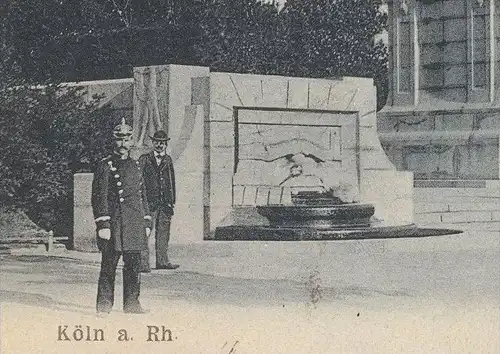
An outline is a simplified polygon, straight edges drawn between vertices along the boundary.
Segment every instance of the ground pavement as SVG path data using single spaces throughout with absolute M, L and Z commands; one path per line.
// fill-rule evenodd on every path
M 145 316 L 128 315 L 121 313 L 121 270 L 117 276 L 115 310 L 105 319 L 96 318 L 94 306 L 100 254 L 57 249 L 50 254 L 39 248 L 15 249 L 2 256 L 0 287 L 2 353 L 287 353 L 500 353 L 500 235 L 470 233 L 431 238 L 411 239 L 320 242 L 209 242 L 198 244 L 172 246 L 171 258 L 182 267 L 174 271 L 156 271 L 142 276 L 142 304 L 153 311 Z

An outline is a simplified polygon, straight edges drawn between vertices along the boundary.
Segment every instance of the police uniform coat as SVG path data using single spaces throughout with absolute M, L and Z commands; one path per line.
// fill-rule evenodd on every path
M 167 214 L 174 215 L 174 206 L 176 202 L 176 197 L 175 176 L 173 164 L 171 157 L 167 154 L 163 157 L 162 162 L 158 165 L 153 151 L 140 157 L 141 164 L 143 167 L 143 175 L 146 188 L 147 198 L 149 205 L 149 210 L 152 212 L 156 211 L 160 205 L 164 206 Z
M 114 155 L 101 161 L 98 165 L 93 179 L 91 200 L 97 229 L 111 228 L 111 241 L 114 245 L 115 252 L 147 250 L 147 239 L 145 227 L 151 228 L 151 220 L 139 161 L 135 161 L 130 158 L 123 159 Z M 98 241 L 102 240 L 98 236 Z

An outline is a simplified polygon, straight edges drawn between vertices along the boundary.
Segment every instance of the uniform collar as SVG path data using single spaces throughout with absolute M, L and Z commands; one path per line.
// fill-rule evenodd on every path
M 126 158 L 122 158 L 122 156 L 118 154 L 114 153 L 112 156 L 112 160 L 119 162 L 120 161 L 125 161 L 130 159 L 130 154 L 128 154 Z

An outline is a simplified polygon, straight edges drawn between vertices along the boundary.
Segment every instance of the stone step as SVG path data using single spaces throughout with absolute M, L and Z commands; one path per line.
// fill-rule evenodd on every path
M 485 180 L 420 180 L 416 179 L 418 180 L 414 180 L 414 187 L 419 188 L 486 188 L 487 184 Z
M 475 197 L 500 198 L 500 188 L 491 186 L 488 188 L 414 188 L 414 198 L 417 200 L 424 200 L 440 198 L 457 197 Z
M 487 203 L 496 203 L 500 204 L 500 197 L 492 196 L 443 196 L 437 193 L 433 195 L 421 195 L 415 194 L 413 199 L 415 203 L 425 203 L 429 204 L 440 203 L 448 203 L 452 204 L 467 203 L 476 203 L 480 204 Z
M 420 225 L 442 224 L 473 223 L 483 223 L 500 221 L 500 188 L 498 188 L 498 181 L 486 181 L 486 188 L 414 188 L 414 203 L 415 222 Z
M 415 214 L 421 214 L 441 212 L 466 211 L 495 211 L 500 210 L 500 199 L 494 201 L 475 202 L 470 200 L 457 202 L 451 201 L 425 202 L 420 201 L 414 203 Z
M 424 252 L 435 251 L 439 252 L 448 251 L 457 251 L 474 249 L 483 250 L 498 250 L 500 246 L 500 231 L 483 231 L 479 232 L 472 230 L 464 230 L 464 233 L 442 236 L 421 238 L 399 239 L 391 240 L 384 245 L 386 251 L 410 252 Z M 451 227 L 454 229 L 459 229 L 461 228 Z
M 492 233 L 496 232 L 500 234 L 500 221 L 493 221 L 489 222 L 473 222 L 451 223 L 442 223 L 426 225 L 418 225 L 424 227 L 430 227 L 456 229 L 466 231 L 470 231 L 483 232 L 483 231 Z
M 500 210 L 488 211 L 483 211 L 463 211 L 443 212 L 421 213 L 415 214 L 414 221 L 418 224 L 425 224 L 423 225 L 438 223 L 450 223 L 479 222 L 483 222 L 500 221 Z

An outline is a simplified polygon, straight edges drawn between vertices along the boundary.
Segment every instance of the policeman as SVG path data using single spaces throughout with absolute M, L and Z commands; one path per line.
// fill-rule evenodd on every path
M 97 229 L 97 241 L 98 247 L 102 254 L 101 268 L 99 277 L 96 309 L 99 317 L 104 317 L 111 311 L 114 301 L 114 287 L 117 264 L 121 256 L 123 256 L 123 310 L 127 313 L 139 314 L 149 312 L 142 308 L 139 301 L 140 285 L 140 255 L 142 251 L 147 249 L 147 241 L 151 228 L 151 222 L 141 169 L 138 163 L 130 158 L 129 153 L 132 143 L 131 139 L 132 129 L 123 119 L 121 124 L 115 127 L 113 132 L 115 144 L 113 154 L 100 162 L 97 167 L 92 184 L 92 194 L 91 201 Z

